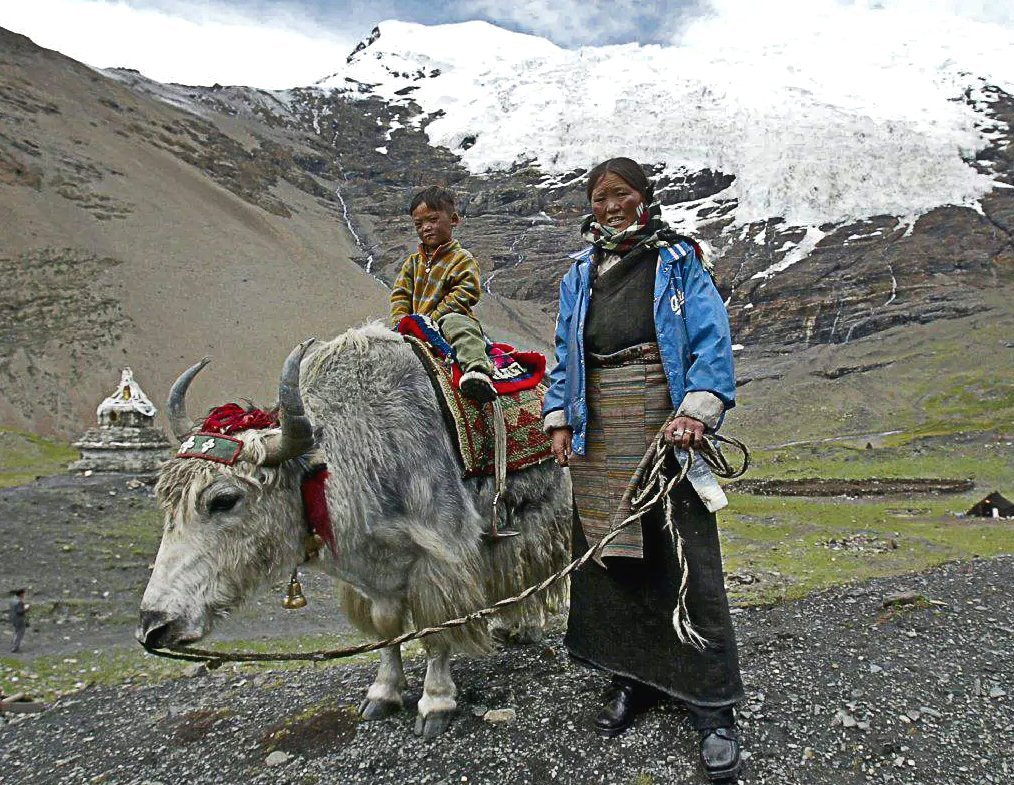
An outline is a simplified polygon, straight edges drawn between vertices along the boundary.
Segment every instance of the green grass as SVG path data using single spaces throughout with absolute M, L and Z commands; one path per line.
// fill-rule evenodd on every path
M 6 695 L 24 691 L 34 698 L 49 702 L 62 695 L 70 694 L 92 685 L 111 685 L 127 683 L 148 684 L 180 677 L 192 663 L 163 658 L 146 653 L 138 646 L 117 646 L 103 649 L 88 649 L 69 654 L 40 656 L 27 663 L 10 656 L 0 657 L 0 688 Z M 354 636 L 339 640 L 336 636 L 318 635 L 282 640 L 241 640 L 202 642 L 199 647 L 217 651 L 276 652 L 306 652 L 362 643 L 367 639 Z M 267 663 L 229 663 L 222 666 L 225 671 L 253 675 L 268 667 L 275 671 L 312 667 L 308 662 L 271 662 Z M 311 665 L 316 668 L 336 668 L 379 660 L 379 653 L 372 652 L 343 659 Z M 422 655 L 422 646 L 416 641 L 403 646 L 403 651 L 408 658 Z M 283 686 L 286 682 L 280 677 L 264 686 Z
M 730 494 L 730 507 L 720 518 L 726 569 L 730 572 L 745 572 L 760 577 L 759 583 L 730 586 L 730 599 L 742 605 L 800 598 L 818 589 L 884 576 L 924 570 L 948 561 L 994 556 L 1014 552 L 1014 527 L 1003 521 L 957 518 L 954 513 L 970 506 L 968 495 L 945 497 L 931 496 L 870 500 L 790 498 Z M 824 545 L 831 539 L 841 540 L 856 534 L 896 543 L 897 548 L 884 551 L 833 550 Z
M 21 485 L 34 481 L 38 476 L 46 476 L 65 472 L 68 464 L 79 457 L 79 452 L 63 442 L 48 439 L 32 434 L 6 429 L 0 429 L 0 488 Z
M 761 377 L 773 373 L 777 378 L 756 378 L 738 392 L 738 407 L 731 412 L 725 429 L 754 446 L 774 445 L 853 434 L 874 434 L 898 430 L 903 433 L 883 439 L 886 446 L 897 446 L 917 439 L 988 432 L 1012 434 L 1014 423 L 1014 356 L 1006 346 L 1014 326 L 1007 292 L 983 293 L 984 311 L 967 317 L 900 326 L 848 344 L 810 346 L 789 356 L 742 363 L 744 375 Z M 825 373 L 833 369 L 885 364 L 879 368 L 828 379 Z
M 995 488 L 1010 487 L 1014 482 L 1014 447 L 1001 436 L 980 435 L 973 441 L 954 439 L 916 439 L 901 434 L 885 439 L 883 445 L 866 450 L 864 444 L 842 442 L 795 446 L 779 449 L 754 451 L 747 478 L 791 479 L 812 477 L 850 479 L 883 478 L 920 478 L 971 479 L 976 482 L 978 498 Z

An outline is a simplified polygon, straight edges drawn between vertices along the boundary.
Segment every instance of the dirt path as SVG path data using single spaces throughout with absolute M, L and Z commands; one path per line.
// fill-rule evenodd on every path
M 354 707 L 373 677 L 370 663 L 284 672 L 243 667 L 170 682 L 84 690 L 41 715 L 0 728 L 0 769 L 4 783 L 41 785 L 175 783 L 463 783 L 614 783 L 620 785 L 704 782 L 695 762 L 695 740 L 678 705 L 659 706 L 643 716 L 629 732 L 611 742 L 599 739 L 588 730 L 605 680 L 567 660 L 557 633 L 543 646 L 509 650 L 481 660 L 457 659 L 454 668 L 461 710 L 445 737 L 427 744 L 412 735 L 412 709 L 380 723 L 358 723 Z M 945 565 L 932 571 L 830 590 L 793 603 L 735 613 L 748 696 L 740 715 L 749 756 L 743 783 L 782 785 L 849 785 L 868 782 L 955 785 L 1011 782 L 1014 777 L 1012 677 L 1014 670 L 1014 596 L 1006 589 L 1014 579 L 1014 556 Z M 493 708 L 515 708 L 515 721 L 494 726 L 478 716 Z M 410 701 L 419 700 L 423 662 L 409 661 Z M 903 589 L 917 593 L 915 602 L 884 608 L 884 598 Z M 291 756 L 279 768 L 268 768 L 265 758 L 275 749 Z

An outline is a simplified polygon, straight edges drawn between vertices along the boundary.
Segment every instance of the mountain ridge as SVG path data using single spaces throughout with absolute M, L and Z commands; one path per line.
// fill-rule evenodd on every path
M 558 285 L 571 253 L 584 245 L 576 229 L 586 208 L 581 167 L 559 176 L 526 159 L 500 170 L 475 174 L 456 151 L 434 143 L 427 130 L 439 119 L 405 94 L 394 103 L 370 93 L 309 87 L 270 91 L 239 87 L 164 85 L 124 68 L 99 72 L 36 46 L 23 37 L 0 31 L 0 207 L 10 218 L 0 223 L 0 265 L 13 283 L 0 297 L 0 423 L 68 436 L 90 425 L 95 402 L 106 395 L 119 364 L 131 364 L 155 401 L 182 367 L 210 352 L 217 361 L 195 386 L 195 409 L 241 394 L 269 402 L 282 356 L 308 333 L 325 338 L 368 318 L 386 315 L 386 282 L 415 242 L 405 210 L 412 191 L 436 180 L 456 190 L 465 219 L 458 234 L 481 262 L 485 292 L 479 315 L 496 337 L 549 352 Z M 760 379 L 755 367 L 813 345 L 850 343 L 905 325 L 926 338 L 936 324 L 1006 307 L 1014 258 L 1014 151 L 1007 131 L 1014 120 L 1014 99 L 998 87 L 974 95 L 988 138 L 965 163 L 996 184 L 975 206 L 937 206 L 910 220 L 887 215 L 809 227 L 791 226 L 780 216 L 736 225 L 733 172 L 660 163 L 651 166 L 668 215 L 696 215 L 695 236 L 710 242 L 746 375 Z M 382 35 L 349 57 L 369 56 Z M 1002 346 L 997 381 L 1009 362 Z

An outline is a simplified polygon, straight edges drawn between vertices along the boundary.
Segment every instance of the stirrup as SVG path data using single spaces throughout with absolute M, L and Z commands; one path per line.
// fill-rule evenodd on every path
M 494 433 L 494 457 L 495 487 L 492 506 L 491 525 L 491 531 L 483 533 L 483 538 L 494 542 L 519 535 L 520 532 L 509 527 L 502 530 L 498 529 L 498 512 L 501 497 L 506 487 L 507 460 L 506 449 L 507 436 L 502 403 L 498 397 L 492 401 Z
M 491 531 L 483 533 L 483 538 L 493 542 L 517 536 L 522 532 L 509 527 L 501 529 L 497 525 L 500 494 L 498 491 L 494 496 L 491 523 Z

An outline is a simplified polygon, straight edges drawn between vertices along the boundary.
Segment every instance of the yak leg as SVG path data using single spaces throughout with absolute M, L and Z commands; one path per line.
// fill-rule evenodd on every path
M 403 709 L 402 689 L 407 686 L 403 668 L 402 656 L 400 646 L 391 646 L 380 650 L 380 664 L 377 676 L 360 707 L 360 712 L 364 720 L 375 720 L 385 718 Z M 372 624 L 377 633 L 385 639 L 398 635 L 402 632 L 403 612 L 403 604 L 397 601 L 376 601 L 372 602 L 371 615 Z
M 415 733 L 427 739 L 433 738 L 447 730 L 457 706 L 456 699 L 456 688 L 450 673 L 450 648 L 438 639 L 428 638 L 426 647 L 427 653 L 427 670 L 425 678 L 423 694 L 418 704 L 418 714 L 415 727 Z

